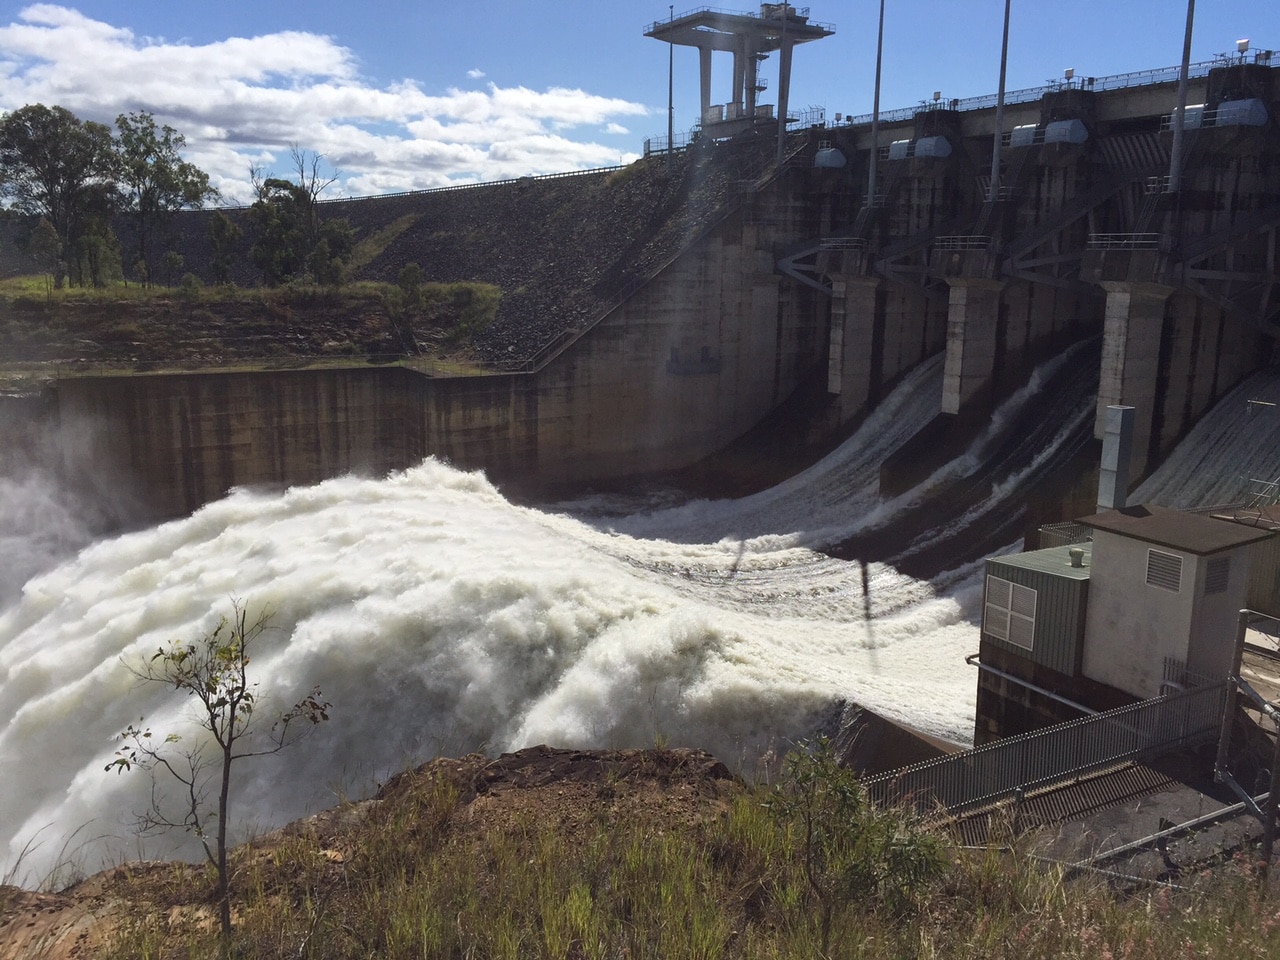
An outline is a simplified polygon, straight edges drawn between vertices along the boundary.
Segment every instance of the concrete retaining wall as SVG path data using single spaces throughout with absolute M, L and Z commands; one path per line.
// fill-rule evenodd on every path
M 485 468 L 494 479 L 543 485 L 597 480 L 687 465 L 721 448 L 756 424 L 819 368 L 825 357 L 825 316 L 809 296 L 781 297 L 769 247 L 774 229 L 745 225 L 736 213 L 537 374 L 434 379 L 400 367 L 70 378 L 56 385 L 65 466 L 73 476 L 97 475 L 137 496 L 134 513 L 151 519 L 185 514 L 236 486 L 305 484 L 350 471 L 376 475 L 436 455 L 468 468 Z

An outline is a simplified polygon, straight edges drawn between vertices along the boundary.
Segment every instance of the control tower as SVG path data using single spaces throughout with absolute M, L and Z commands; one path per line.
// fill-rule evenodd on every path
M 781 135 L 785 130 L 793 49 L 795 45 L 834 35 L 834 26 L 808 20 L 808 8 L 797 9 L 788 3 L 762 3 L 759 14 L 731 13 L 705 7 L 669 20 L 653 22 L 643 35 L 673 44 L 698 47 L 700 59 L 700 106 L 701 128 L 706 135 L 719 139 L 727 138 L 757 126 L 777 122 Z M 733 55 L 733 81 L 731 99 L 725 103 L 711 103 L 711 68 L 713 51 L 727 51 Z M 757 95 L 768 86 L 758 74 L 759 63 L 774 51 L 781 51 L 777 85 L 778 115 L 774 118 L 772 106 L 757 103 Z

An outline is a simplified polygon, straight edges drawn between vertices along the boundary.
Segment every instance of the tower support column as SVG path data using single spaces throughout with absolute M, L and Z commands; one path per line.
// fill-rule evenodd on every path
M 789 38 L 783 38 L 780 47 L 780 61 L 778 85 L 778 113 L 777 122 L 778 126 L 776 156 L 777 163 L 781 164 L 784 153 L 789 104 L 789 92 L 794 44 Z
M 741 116 L 745 99 L 745 88 L 749 51 L 746 37 L 738 37 L 733 54 L 733 88 L 730 102 L 736 107 L 737 115 Z
M 711 102 L 712 48 L 704 46 L 699 48 L 700 92 L 700 106 L 699 123 L 705 118 Z

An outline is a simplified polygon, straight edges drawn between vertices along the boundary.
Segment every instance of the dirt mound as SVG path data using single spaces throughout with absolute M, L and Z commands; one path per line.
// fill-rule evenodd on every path
M 434 799 L 447 794 L 449 803 L 435 806 L 451 843 L 467 843 L 491 830 L 515 829 L 533 821 L 572 833 L 578 825 L 610 818 L 650 817 L 660 822 L 694 822 L 719 815 L 742 785 L 720 761 L 704 751 L 684 749 L 581 751 L 538 746 L 493 758 L 473 754 L 459 759 L 438 759 L 391 778 L 372 799 L 335 807 L 258 838 L 234 852 L 238 870 L 271 870 L 281 847 L 303 843 L 313 847 L 335 875 L 353 858 L 362 855 L 362 836 L 374 822 L 420 823 L 433 810 Z M 208 906 L 209 883 L 203 872 L 186 864 L 130 863 L 103 872 L 58 893 L 38 893 L 0 886 L 0 960 L 21 960 L 35 956 L 51 960 L 95 957 L 122 922 L 145 916 L 213 918 Z M 283 891 L 296 879 L 278 875 L 272 882 Z

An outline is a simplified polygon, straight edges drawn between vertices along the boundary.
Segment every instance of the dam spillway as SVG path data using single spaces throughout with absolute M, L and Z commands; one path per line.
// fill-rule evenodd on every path
M 855 553 L 847 563 L 817 551 L 843 541 L 883 549 L 877 532 L 908 526 L 910 498 L 886 501 L 875 491 L 878 460 L 938 416 L 995 423 L 1011 397 L 1038 404 L 1036 371 L 1051 354 L 1080 369 L 1086 434 L 1093 377 L 1148 391 L 1150 452 L 1166 453 L 1192 421 L 1270 356 L 1275 121 L 1256 129 L 1205 129 L 1193 144 L 1192 202 L 1172 208 L 1146 182 L 1167 158 L 1160 123 L 1171 86 L 1165 81 L 1095 99 L 1095 123 L 1084 142 L 1035 142 L 1044 119 L 1079 93 L 1056 90 L 1022 107 L 1033 130 L 1003 212 L 980 203 L 985 111 L 936 106 L 889 125 L 883 201 L 864 217 L 859 168 L 868 151 L 864 125 L 811 127 L 794 135 L 782 167 L 753 166 L 750 145 L 702 145 L 681 156 L 682 177 L 718 171 L 723 188 L 689 230 L 629 278 L 614 277 L 538 350 L 484 377 L 436 377 L 405 367 L 61 378 L 36 416 L 55 427 L 63 469 L 137 497 L 138 516 L 186 518 L 97 545 L 29 585 L 24 599 L 3 614 L 6 685 L 1 700 L 11 744 L 30 741 L 51 763 L 5 800 L 14 842 L 53 822 L 69 833 L 100 813 L 104 743 L 133 712 L 118 656 L 204 625 L 230 593 L 250 592 L 279 609 L 282 632 L 265 664 L 282 692 L 321 679 L 335 702 L 355 703 L 368 727 L 326 731 L 330 739 L 245 787 L 250 811 L 306 810 L 324 790 L 370 778 L 420 752 L 498 749 L 540 739 L 611 746 L 674 734 L 730 754 L 765 750 L 776 732 L 803 730 L 837 696 L 855 697 L 944 735 L 968 729 L 972 679 L 954 666 L 973 646 L 976 589 L 964 564 L 929 583 Z M 822 466 L 784 490 L 739 504 L 698 504 L 611 521 L 515 508 L 481 477 L 422 458 L 434 453 L 502 475 L 585 481 L 689 462 L 717 450 L 803 388 L 824 399 L 802 430 L 832 434 L 858 423 L 848 472 Z M 970 531 L 1016 509 L 1030 462 L 984 474 Z M 483 210 L 485 193 L 518 212 L 535 183 L 475 188 L 468 201 Z M 950 134 L 956 147 L 946 158 L 892 146 Z M 369 770 L 334 769 L 390 727 Z M 351 209 L 401 211 L 430 197 L 351 201 Z M 815 165 L 818 153 L 836 148 L 853 159 L 845 170 Z M 1170 257 L 1198 234 L 1196 267 Z M 1046 455 L 1076 441 L 1067 417 Z M 596 277 L 576 260 L 546 272 Z M 71 658 L 83 672 L 58 682 L 55 667 Z M 394 275 L 396 248 L 369 270 Z M 85 707 L 104 723 L 86 743 Z M 1069 353 L 1102 335 L 1102 350 Z M 613 175 L 580 178 L 584 190 Z
M 1054 85 L 1007 105 L 998 198 L 986 198 L 995 123 L 991 104 L 943 101 L 883 118 L 875 146 L 865 121 L 814 124 L 789 133 L 783 164 L 773 162 L 771 142 L 702 140 L 671 156 L 656 154 L 620 171 L 326 204 L 365 232 L 400 231 L 361 275 L 388 280 L 408 261 L 421 262 L 426 280 L 470 278 L 507 284 L 495 326 L 479 342 L 493 373 L 483 377 L 427 376 L 408 363 L 402 368 L 61 378 L 50 420 L 71 438 L 62 451 L 68 471 L 108 476 L 134 488 L 146 517 L 179 516 L 239 485 L 307 483 L 345 472 L 406 467 L 432 453 L 495 476 L 556 484 L 600 481 L 687 465 L 720 450 L 799 393 L 812 398 L 794 431 L 821 444 L 858 423 L 907 372 L 938 352 L 946 357 L 937 431 L 970 431 L 1042 361 L 1073 344 L 1102 334 L 1097 406 L 1120 402 L 1138 407 L 1136 476 L 1160 460 L 1216 398 L 1274 357 L 1277 226 L 1280 222 L 1276 67 L 1244 62 L 1207 66 L 1191 78 L 1191 102 L 1201 101 L 1178 194 L 1165 193 L 1175 79 L 1158 71 L 1117 88 L 1108 77 Z M 177 249 L 199 264 L 205 215 L 192 213 Z M 873 196 L 866 193 L 865 175 L 874 149 L 881 173 Z
M 126 662 L 172 639 L 209 628 L 232 596 L 273 607 L 276 616 L 259 659 L 266 712 L 319 682 L 336 716 L 303 748 L 247 770 L 235 807 L 259 829 L 332 803 L 334 794 L 359 795 L 390 773 L 433 754 L 496 751 L 544 741 L 584 747 L 617 747 L 660 739 L 710 748 L 743 772 L 830 717 L 833 703 L 849 698 L 944 738 L 963 739 L 972 727 L 974 677 L 959 665 L 978 642 L 981 563 L 965 564 L 927 582 L 904 574 L 888 563 L 838 561 L 820 548 L 909 518 L 934 484 L 887 502 L 876 493 L 879 458 L 929 420 L 942 373 L 940 356 L 909 375 L 842 448 L 778 488 L 739 500 L 643 507 L 611 498 L 589 498 L 538 510 L 510 504 L 484 477 L 432 461 L 378 480 L 346 477 L 277 494 L 241 490 L 180 520 L 99 542 L 29 582 L 19 599 L 0 608 L 0 745 L 16 787 L 0 797 L 0 863 L 39 880 L 64 861 L 89 872 L 138 849 L 128 834 L 128 812 L 146 804 L 146 781 L 104 774 L 118 731 L 142 712 L 164 727 L 177 724 L 183 704 L 161 689 L 137 690 Z M 1245 399 L 1278 396 L 1274 371 L 1254 376 L 1217 406 L 1170 462 L 1172 482 L 1156 473 L 1155 496 L 1177 491 L 1190 470 L 1202 495 L 1223 496 L 1237 470 L 1272 465 L 1279 419 L 1249 423 Z M 997 433 L 980 441 L 950 472 L 999 479 L 982 506 L 998 513 L 1016 511 L 1036 458 L 1014 465 Z M 1007 401 L 994 421 L 1013 431 L 1037 393 Z M 994 476 L 983 466 L 991 451 L 1010 471 Z M 1072 442 L 1068 423 L 1045 451 Z M 1089 403 L 1078 412 L 1087 431 Z

